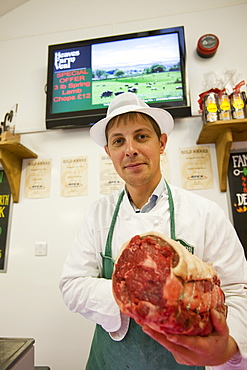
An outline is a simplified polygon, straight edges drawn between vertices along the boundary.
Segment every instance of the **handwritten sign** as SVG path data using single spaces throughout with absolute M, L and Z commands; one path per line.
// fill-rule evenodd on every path
M 247 254 L 247 195 L 247 152 L 231 152 L 230 155 L 228 173 L 228 178 L 230 198 L 231 207 L 233 223 L 240 240 L 242 243 L 245 250 L 245 254 L 247 258 Z
M 0 170 L 0 272 L 6 272 L 8 245 L 9 218 L 10 216 L 10 208 L 12 204 L 11 199 L 11 193 L 7 178 L 5 173 L 4 170 Z

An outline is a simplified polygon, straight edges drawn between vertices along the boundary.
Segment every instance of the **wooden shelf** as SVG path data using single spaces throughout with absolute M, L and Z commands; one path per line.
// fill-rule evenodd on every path
M 201 131 L 196 144 L 204 144 L 215 143 L 216 147 L 216 151 L 217 157 L 220 188 L 221 192 L 225 192 L 227 187 L 227 178 L 229 161 L 231 146 L 233 142 L 247 141 L 247 119 L 238 119 L 240 120 L 217 121 L 204 124 Z
M 19 199 L 20 185 L 22 165 L 22 160 L 30 158 L 37 158 L 37 154 L 34 153 L 19 142 L 13 141 L 0 141 L 0 162 L 6 174 L 8 180 L 14 203 L 18 203 Z

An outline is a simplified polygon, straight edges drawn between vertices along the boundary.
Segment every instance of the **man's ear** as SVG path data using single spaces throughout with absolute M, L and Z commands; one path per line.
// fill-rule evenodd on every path
M 164 133 L 163 133 L 160 138 L 160 153 L 161 155 L 164 151 L 166 146 L 167 140 L 167 135 Z
M 111 157 L 109 151 L 109 149 L 107 145 L 105 145 L 104 148 L 105 151 L 108 156 Z

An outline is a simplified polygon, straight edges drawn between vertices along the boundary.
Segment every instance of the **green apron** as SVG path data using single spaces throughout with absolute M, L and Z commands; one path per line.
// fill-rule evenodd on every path
M 89 358 L 86 366 L 86 370 L 123 370 L 127 369 L 136 370 L 204 370 L 205 367 L 180 365 L 175 360 L 173 356 L 169 351 L 143 332 L 141 326 L 137 324 L 133 319 L 130 319 L 130 323 L 128 331 L 125 337 L 120 341 L 114 341 L 109 335 L 101 326 L 97 323 L 92 343 Z M 105 255 L 101 254 L 103 263 L 103 278 L 111 279 L 114 263 L 112 258 L 111 247 L 112 237 L 116 220 L 124 194 L 123 190 L 119 197 L 111 223 L 106 243 Z M 175 227 L 174 206 L 171 191 L 167 183 L 168 194 L 170 213 L 170 220 L 171 238 L 175 240 Z M 178 240 L 191 251 L 192 247 L 186 244 L 183 240 Z

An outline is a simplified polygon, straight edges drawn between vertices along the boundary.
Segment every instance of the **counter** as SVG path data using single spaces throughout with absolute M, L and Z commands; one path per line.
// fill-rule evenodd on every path
M 0 370 L 34 370 L 34 339 L 26 338 L 0 338 Z

